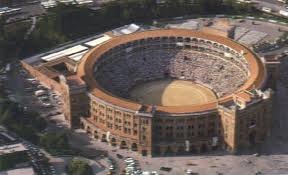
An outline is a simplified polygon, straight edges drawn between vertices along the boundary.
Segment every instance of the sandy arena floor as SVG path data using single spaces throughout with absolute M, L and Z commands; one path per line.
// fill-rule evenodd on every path
M 216 100 L 215 94 L 209 89 L 203 86 L 189 81 L 179 80 L 159 80 L 153 81 L 147 83 L 141 84 L 132 89 L 130 94 L 130 98 L 141 103 L 150 104 L 165 106 L 175 106 L 192 105 L 196 105 L 211 102 Z

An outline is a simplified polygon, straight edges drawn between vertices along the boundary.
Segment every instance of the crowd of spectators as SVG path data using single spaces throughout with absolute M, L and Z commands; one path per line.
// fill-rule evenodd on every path
M 202 52 L 185 49 L 147 49 L 140 51 L 127 53 L 112 59 L 109 63 L 99 67 L 95 73 L 95 77 L 96 79 L 104 89 L 115 95 L 125 98 L 129 96 L 130 90 L 138 84 L 154 80 L 167 78 L 187 80 L 201 84 L 211 89 L 220 97 L 231 93 L 244 84 L 247 79 L 247 73 L 234 63 L 219 56 L 209 54 Z

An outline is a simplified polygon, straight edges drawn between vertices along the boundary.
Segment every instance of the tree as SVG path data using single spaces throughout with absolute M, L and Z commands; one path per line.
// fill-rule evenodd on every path
M 69 164 L 67 168 L 67 171 L 68 175 L 93 175 L 94 173 L 93 174 L 93 169 L 89 165 L 88 163 L 77 159 L 73 159 Z
M 49 151 L 53 153 L 66 152 L 64 151 L 70 150 L 70 147 L 67 134 L 63 132 L 49 132 L 40 137 L 40 145 L 42 146 Z
M 28 157 L 26 153 L 27 152 L 17 152 L 8 154 L 0 155 L 0 171 L 4 171 L 8 169 L 14 168 L 16 164 L 23 163 L 29 161 Z

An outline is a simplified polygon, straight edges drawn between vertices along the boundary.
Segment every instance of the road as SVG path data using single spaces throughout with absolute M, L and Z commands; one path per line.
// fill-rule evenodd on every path
M 25 40 L 27 40 L 29 36 L 33 31 L 35 28 L 37 20 L 37 17 L 35 16 L 33 17 L 31 17 L 32 22 L 31 25 L 31 26 L 26 33 L 24 37 Z
M 261 8 L 263 7 L 267 7 L 272 9 L 272 11 L 278 12 L 280 10 L 285 10 L 284 4 L 280 2 L 269 0 L 251 0 L 256 3 L 257 3 L 256 6 L 257 7 Z

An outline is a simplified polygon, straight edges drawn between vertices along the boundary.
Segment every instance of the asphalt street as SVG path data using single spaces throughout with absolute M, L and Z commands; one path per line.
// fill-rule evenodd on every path
M 280 10 L 285 10 L 285 7 L 283 3 L 279 2 L 278 2 L 275 0 L 274 1 L 270 0 L 251 0 L 256 3 L 257 3 L 256 6 L 259 7 L 266 7 L 270 8 L 274 11 L 278 12 Z

